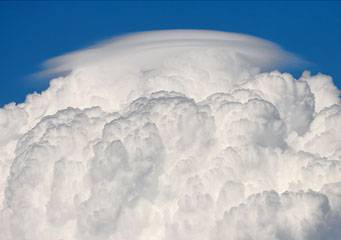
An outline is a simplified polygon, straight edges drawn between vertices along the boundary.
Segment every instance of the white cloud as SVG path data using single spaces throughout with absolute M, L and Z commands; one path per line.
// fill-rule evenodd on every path
M 341 213 L 341 134 L 337 131 L 341 118 L 339 92 L 328 75 L 311 76 L 306 71 L 298 81 L 289 74 L 271 70 L 284 64 L 300 62 L 297 58 L 268 41 L 244 35 L 209 31 L 179 30 L 143 33 L 111 40 L 89 48 L 48 61 L 46 73 L 58 74 L 68 72 L 65 76 L 53 79 L 48 89 L 41 94 L 29 95 L 23 104 L 9 104 L 0 110 L 0 228 L 2 240 L 33 239 L 96 240 L 211 239 L 336 239 L 340 237 Z

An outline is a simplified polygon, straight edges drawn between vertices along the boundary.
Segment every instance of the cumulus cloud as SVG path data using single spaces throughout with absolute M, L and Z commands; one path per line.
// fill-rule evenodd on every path
M 287 64 L 298 64 L 302 61 L 269 41 L 245 35 L 210 31 L 178 30 L 141 33 L 110 40 L 92 47 L 49 60 L 44 74 L 56 74 L 60 76 L 51 80 L 49 88 L 40 94 L 28 95 L 25 102 L 20 104 L 10 103 L 0 110 L 0 225 L 1 239 L 10 240 L 28 239 L 77 240 L 166 240 L 279 239 L 328 239 L 333 240 L 341 238 L 341 134 L 337 130 L 341 122 L 341 107 L 338 90 L 329 76 L 321 74 L 313 76 L 307 71 L 297 80 L 290 74 L 272 70 Z

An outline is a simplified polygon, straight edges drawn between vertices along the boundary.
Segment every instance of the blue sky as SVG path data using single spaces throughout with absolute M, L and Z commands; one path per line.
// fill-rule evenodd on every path
M 341 69 L 339 56 L 341 52 L 341 2 L 336 1 L 328 2 L 307 1 L 297 2 L 254 2 L 205 2 L 201 1 L 193 2 L 139 1 L 141 2 L 0 2 L 0 75 L 1 79 L 0 92 L 0 106 L 12 101 L 22 102 L 28 93 L 45 89 L 48 85 L 48 81 L 39 80 L 29 75 L 38 71 L 41 63 L 45 60 L 58 55 L 90 45 L 98 41 L 114 36 L 130 32 L 163 29 L 209 29 L 245 33 L 268 39 L 279 44 L 285 49 L 296 54 L 313 63 L 308 67 L 313 73 L 320 72 L 332 75 L 336 84 L 341 88 Z M 290 69 L 297 77 L 303 69 Z

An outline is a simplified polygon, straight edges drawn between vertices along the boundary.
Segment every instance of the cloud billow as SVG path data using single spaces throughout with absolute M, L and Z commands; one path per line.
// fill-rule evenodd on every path
M 341 136 L 338 130 L 341 120 L 341 107 L 338 90 L 329 76 L 304 72 L 299 79 L 276 70 L 289 64 L 299 65 L 304 61 L 268 41 L 242 34 L 195 30 L 175 30 L 140 33 L 117 38 L 47 61 L 45 70 L 41 74 L 56 75 L 45 92 L 28 95 L 25 102 L 20 104 L 10 103 L 0 110 L 0 225 L 1 239 L 8 240 L 26 239 L 103 240 L 181 240 L 308 239 L 337 239 L 341 237 Z

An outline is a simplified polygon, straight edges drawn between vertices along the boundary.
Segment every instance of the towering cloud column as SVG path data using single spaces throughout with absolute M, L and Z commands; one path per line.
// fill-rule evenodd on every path
M 312 76 L 306 71 L 298 80 L 289 74 L 273 70 L 292 64 L 300 64 L 304 62 L 271 42 L 245 35 L 210 31 L 178 30 L 140 33 L 113 39 L 88 48 L 47 61 L 43 74 L 59 76 L 51 80 L 49 88 L 40 94 L 28 95 L 24 103 L 7 105 L 0 110 L 0 238 L 6 240 L 227 240 L 263 239 L 332 240 L 341 239 L 341 130 L 341 107 L 338 89 L 334 86 L 331 77 L 321 74 Z

